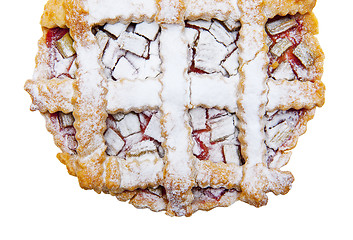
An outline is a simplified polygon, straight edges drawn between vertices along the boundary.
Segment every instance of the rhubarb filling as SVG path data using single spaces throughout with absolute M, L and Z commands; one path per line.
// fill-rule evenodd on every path
M 265 117 L 266 122 L 265 129 L 266 136 L 267 156 L 267 163 L 270 164 L 274 159 L 280 150 L 287 150 L 288 145 L 294 136 L 297 130 L 300 123 L 300 119 L 302 118 L 305 113 L 305 110 L 301 110 L 289 109 L 291 110 L 283 111 L 281 110 L 266 114 Z
M 75 137 L 76 131 L 73 125 L 75 120 L 72 114 L 73 113 L 65 114 L 62 112 L 57 112 L 49 114 L 49 119 L 59 138 L 60 138 L 64 148 L 71 154 L 76 154 L 76 150 L 78 145 Z
M 192 189 L 192 191 L 194 195 L 195 200 L 193 201 L 203 202 L 216 201 L 220 201 L 221 198 L 228 192 L 233 192 L 237 191 L 235 189 L 215 188 L 210 188 L 212 187 L 204 188 L 196 187 Z
M 160 25 L 154 22 L 150 23 L 145 22 L 125 24 L 119 22 L 114 24 L 107 24 L 93 28 L 92 31 L 96 38 L 101 51 L 102 56 L 101 60 L 104 67 L 106 77 L 111 80 L 130 79 L 130 80 L 139 79 L 155 78 L 159 75 L 161 71 L 160 67 L 161 61 L 159 54 Z
M 69 29 L 65 28 L 53 28 L 47 30 L 45 39 L 47 48 L 49 49 L 49 57 L 48 61 L 50 72 L 49 79 L 56 78 L 62 78 L 66 77 L 71 78 L 75 78 L 75 73 L 77 69 L 76 61 L 76 52 L 73 46 L 74 42 L 69 33 Z
M 216 163 L 219 162 L 230 163 L 234 163 L 240 166 L 245 162 L 241 157 L 240 152 L 240 144 L 237 138 L 238 137 L 237 120 L 235 114 L 230 113 L 225 110 L 219 110 L 214 108 L 208 109 L 200 107 L 189 110 L 190 120 L 190 126 L 192 127 L 193 151 L 194 156 L 200 160 L 209 160 Z
M 188 44 L 189 53 L 188 54 L 188 73 L 206 74 L 219 73 L 226 77 L 237 74 L 239 65 L 238 60 L 238 48 L 236 43 L 238 39 L 239 35 L 240 22 L 222 22 L 214 19 L 210 21 L 199 20 L 195 21 L 186 21 L 185 24 L 184 36 Z
M 194 201 L 198 204 L 206 204 L 206 206 L 209 201 L 215 202 L 219 202 L 223 196 L 227 194 L 228 193 L 232 193 L 236 191 L 236 189 L 216 188 L 206 187 L 208 188 L 194 187 L 192 190 L 194 197 L 193 203 Z M 160 198 L 167 198 L 166 193 L 166 191 L 164 187 L 158 186 L 160 187 L 155 188 L 139 189 L 141 191 L 145 194 L 151 194 Z
M 163 158 L 165 153 L 161 145 L 163 138 L 161 134 L 160 115 L 160 111 L 149 111 L 151 110 L 138 113 L 132 112 L 126 114 L 122 113 L 112 114 L 107 117 L 107 129 L 104 135 L 107 147 L 106 153 L 111 156 L 116 156 L 128 160 L 132 159 L 142 160 L 147 159 L 152 157 Z
M 113 80 L 128 79 L 139 79 L 156 78 L 161 72 L 161 59 L 159 53 L 160 31 L 160 26 L 156 23 L 146 23 L 148 22 L 124 24 L 118 23 L 94 27 L 92 31 L 96 38 L 102 53 L 102 61 L 105 71 L 105 76 L 109 79 Z M 236 43 L 239 36 L 240 23 L 227 21 L 223 22 L 214 19 L 210 21 L 199 20 L 185 22 L 184 37 L 188 45 L 188 73 L 208 74 L 219 73 L 227 77 L 237 74 L 239 65 L 238 60 L 238 48 Z
M 299 15 L 292 16 L 288 15 L 286 16 L 277 16 L 274 18 L 269 20 L 266 25 L 266 31 L 268 35 L 267 40 L 267 45 L 269 49 L 268 55 L 270 60 L 268 70 L 269 76 L 277 80 L 288 80 L 313 81 L 313 75 L 311 72 L 310 67 L 314 65 L 315 59 L 315 55 L 308 46 L 304 43 L 303 38 L 307 31 L 304 26 L 303 16 Z

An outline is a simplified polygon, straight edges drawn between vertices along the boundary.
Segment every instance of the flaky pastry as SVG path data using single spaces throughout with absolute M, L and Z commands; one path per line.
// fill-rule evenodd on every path
M 48 0 L 41 21 L 43 36 L 40 40 L 33 79 L 26 82 L 25 88 L 32 98 L 31 110 L 39 110 L 45 118 L 47 129 L 53 134 L 55 143 L 63 151 L 56 156 L 67 167 L 69 174 L 77 177 L 82 188 L 110 194 L 139 208 L 149 208 L 154 211 L 163 211 L 172 216 L 189 216 L 196 211 L 228 206 L 238 200 L 260 207 L 267 203 L 267 193 L 286 194 L 291 188 L 294 178 L 290 172 L 280 170 L 287 163 L 300 135 L 305 133 L 307 122 L 314 117 L 315 108 L 323 106 L 325 89 L 321 80 L 324 55 L 314 35 L 318 33 L 317 21 L 312 12 L 315 0 L 117 0 Z

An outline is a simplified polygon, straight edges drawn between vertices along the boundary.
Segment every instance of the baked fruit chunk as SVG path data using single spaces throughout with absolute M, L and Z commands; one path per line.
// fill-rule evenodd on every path
M 317 21 L 312 12 L 316 0 L 293 1 L 267 0 L 190 0 L 133 0 L 129 1 L 91 0 L 48 0 L 42 18 L 43 36 L 40 40 L 33 79 L 26 82 L 25 88 L 32 98 L 31 110 L 38 110 L 45 117 L 47 130 L 53 135 L 55 143 L 62 151 L 56 156 L 67 168 L 70 174 L 77 177 L 82 188 L 110 194 L 139 208 L 149 208 L 154 211 L 164 211 L 171 216 L 190 216 L 196 211 L 228 206 L 239 200 L 258 207 L 265 205 L 268 200 L 267 193 L 286 194 L 291 188 L 294 178 L 290 172 L 281 170 L 288 162 L 299 137 L 306 131 L 307 122 L 313 118 L 316 108 L 324 104 L 325 87 L 321 81 L 324 55 L 314 35 L 318 33 Z

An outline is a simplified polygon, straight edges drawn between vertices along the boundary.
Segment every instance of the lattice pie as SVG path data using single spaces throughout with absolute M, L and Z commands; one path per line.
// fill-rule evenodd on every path
M 25 88 L 33 99 L 31 110 L 39 110 L 46 120 L 47 129 L 53 134 L 55 143 L 63 151 L 56 156 L 67 168 L 69 173 L 77 177 L 82 188 L 110 194 L 139 208 L 147 207 L 154 211 L 164 211 L 171 216 L 188 216 L 198 210 L 209 210 L 218 206 L 229 206 L 238 199 L 258 207 L 267 204 L 266 193 L 285 194 L 290 190 L 294 178 L 290 172 L 279 170 L 287 163 L 300 135 L 305 132 L 307 123 L 314 115 L 315 108 L 323 106 L 325 89 L 321 80 L 324 56 L 314 35 L 318 32 L 316 19 L 312 12 L 316 0 L 129 0 L 49 0 L 42 17 L 43 36 L 40 40 L 33 79 L 26 82 Z

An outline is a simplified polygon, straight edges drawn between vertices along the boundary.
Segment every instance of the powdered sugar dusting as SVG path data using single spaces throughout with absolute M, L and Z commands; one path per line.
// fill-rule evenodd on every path
M 120 0 L 86 0 L 86 7 L 89 12 L 88 23 L 92 25 L 98 23 L 99 23 L 103 20 L 115 19 L 117 15 L 123 21 L 129 21 L 135 19 L 151 19 L 155 16 L 157 9 L 155 0 L 136 0 L 132 1 Z
M 220 109 L 226 108 L 231 112 L 235 112 L 237 107 L 236 104 L 237 97 L 236 90 L 239 80 L 239 75 L 233 76 L 229 78 L 225 78 L 222 74 L 210 74 L 204 75 L 191 73 L 189 76 L 191 80 L 191 104 L 195 106 L 206 106 L 209 108 L 216 107 Z
M 80 124 L 76 126 L 79 145 L 77 151 L 84 155 L 98 148 L 102 148 L 105 144 L 102 134 L 104 128 L 102 116 L 101 115 L 105 113 L 105 94 L 106 84 L 101 71 L 101 66 L 99 62 L 100 50 L 98 44 L 83 45 L 79 42 L 75 42 L 75 48 L 77 52 L 77 59 L 79 66 L 77 87 L 79 92 L 76 101 L 76 108 L 74 111 L 74 115 Z M 87 140 L 87 136 L 91 136 L 91 138 Z M 92 40 L 94 37 L 92 34 Z
M 141 109 L 145 108 L 154 109 L 161 107 L 161 101 L 158 93 L 160 92 L 161 88 L 161 83 L 157 80 L 151 80 L 138 80 L 132 81 L 128 80 L 114 81 L 109 81 L 108 86 L 109 90 L 107 94 L 107 99 L 108 103 L 107 108 L 109 112 L 115 112 L 119 110 L 123 110 L 125 112 L 130 111 L 133 109 Z
M 88 14 L 70 30 L 76 38 L 71 54 L 53 55 L 45 46 L 45 37 L 41 39 L 40 51 L 37 57 L 38 63 L 34 76 L 35 80 L 26 82 L 26 89 L 33 97 L 32 110 L 69 112 L 61 124 L 68 127 L 70 138 L 61 140 L 56 137 L 56 144 L 60 141 L 70 149 L 59 155 L 59 159 L 66 164 L 71 174 L 77 175 L 82 188 L 113 193 L 139 207 L 149 207 L 154 210 L 166 210 L 169 215 L 189 215 L 199 209 L 208 210 L 217 206 L 228 206 L 238 199 L 260 207 L 268 202 L 266 193 L 284 194 L 288 192 L 293 181 L 292 174 L 278 170 L 289 161 L 289 155 L 282 146 L 291 136 L 301 134 L 305 126 L 294 130 L 294 125 L 301 121 L 307 121 L 311 116 L 289 115 L 284 122 L 276 112 L 277 117 L 266 111 L 281 112 L 277 109 L 300 108 L 312 108 L 323 105 L 324 86 L 321 81 L 301 82 L 293 79 L 293 73 L 301 79 L 310 77 L 301 65 L 308 66 L 314 62 L 314 55 L 304 47 L 296 52 L 300 68 L 289 71 L 290 64 L 273 65 L 274 72 L 268 80 L 268 60 L 265 27 L 265 2 L 261 0 L 191 0 L 187 1 L 177 0 L 84 0 L 84 4 Z M 79 36 L 77 29 L 88 31 Z M 57 130 L 51 128 L 51 132 L 55 135 Z M 202 158 L 203 150 L 208 157 Z M 59 32 L 65 29 L 55 28 Z M 272 156 L 272 162 L 266 160 Z
M 123 159 L 118 159 L 119 164 L 120 168 L 121 178 L 120 188 L 125 189 L 134 190 L 138 188 L 145 188 L 150 186 L 153 187 L 159 184 L 163 176 L 163 167 L 164 165 L 162 160 L 155 158 L 152 156 L 143 161 L 135 160 L 128 162 Z
M 259 163 L 263 161 L 263 156 L 265 148 L 263 138 L 264 140 L 264 133 L 263 131 L 264 127 L 262 119 L 261 119 L 265 112 L 264 106 L 267 100 L 265 93 L 266 88 L 265 81 L 267 80 L 267 76 L 264 68 L 264 64 L 267 58 L 266 53 L 259 53 L 256 58 L 252 61 L 243 66 L 242 71 L 244 71 L 244 76 L 247 80 L 244 84 L 244 91 L 243 98 L 241 102 L 243 107 L 245 111 L 243 114 L 243 119 L 246 125 L 244 126 L 246 133 L 244 137 L 247 143 L 247 153 L 248 157 L 247 162 L 249 164 L 254 164 Z
M 237 5 L 237 1 L 235 0 L 226 0 L 222 1 L 212 0 L 189 0 L 188 3 L 185 15 L 189 19 L 191 15 L 192 17 L 193 18 L 198 17 L 206 15 L 209 16 L 209 20 L 212 18 L 216 18 L 220 20 L 225 20 L 232 14 L 231 18 L 235 19 L 239 19 L 240 17 L 240 12 Z
M 268 97 L 269 101 L 266 107 L 268 111 L 272 111 L 278 108 L 282 110 L 286 110 L 290 108 L 300 109 L 303 108 L 310 109 L 316 106 L 323 106 L 323 100 L 321 96 L 324 94 L 325 89 L 323 85 L 320 81 L 314 82 L 302 82 L 298 80 L 292 81 L 283 80 L 281 81 L 270 79 L 269 78 L 268 83 L 269 90 Z
M 188 193 L 193 185 L 191 156 L 192 156 L 191 150 L 189 144 L 191 141 L 190 134 L 190 130 L 187 123 L 187 107 L 189 100 L 188 83 L 184 75 L 187 68 L 187 46 L 181 38 L 183 30 L 183 26 L 171 25 L 163 25 L 161 36 L 161 51 L 163 75 L 162 77 L 163 87 L 161 95 L 162 97 L 162 111 L 164 115 L 163 119 L 162 130 L 168 137 L 164 144 L 166 151 L 166 173 L 165 186 L 167 190 L 167 194 L 170 201 L 170 210 L 178 215 L 182 215 L 186 214 L 185 206 L 189 205 L 192 200 L 192 193 Z M 166 43 L 174 42 L 172 47 Z

